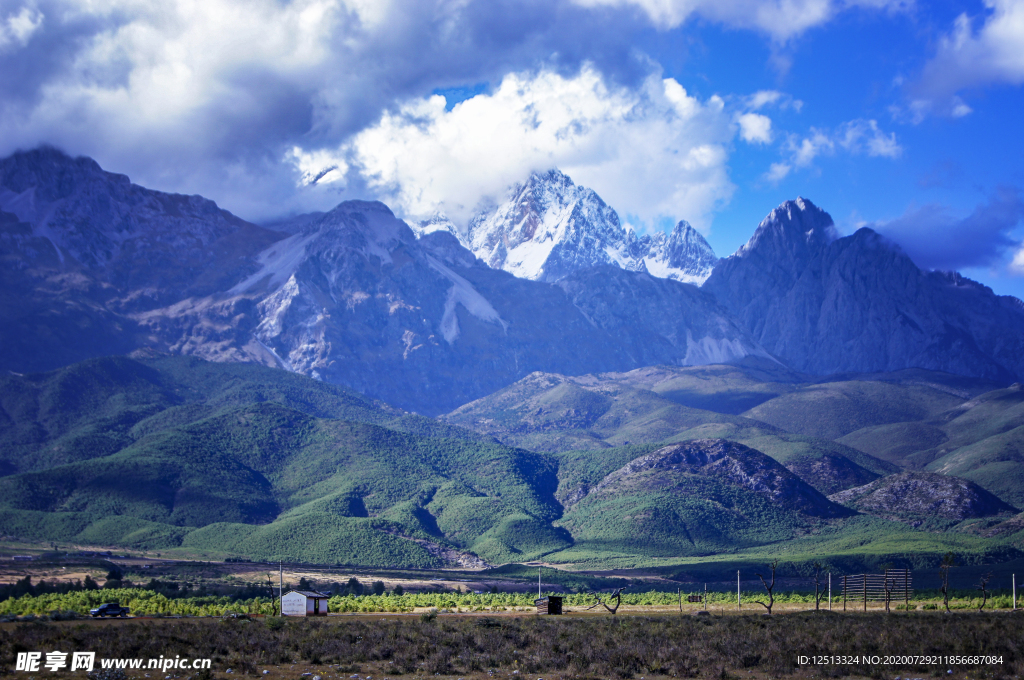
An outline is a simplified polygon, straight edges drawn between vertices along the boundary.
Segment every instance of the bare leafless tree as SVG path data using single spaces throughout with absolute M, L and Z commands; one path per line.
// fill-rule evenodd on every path
M 890 613 L 890 605 L 893 591 L 895 587 L 895 579 L 889 577 L 887 573 L 884 577 L 885 610 L 887 614 Z
M 813 562 L 814 576 L 813 574 L 815 589 L 815 609 L 816 611 L 820 609 L 820 604 L 827 594 L 827 590 L 821 586 L 823 586 L 821 581 L 822 573 L 829 567 L 821 562 Z
M 767 583 L 764 578 L 760 573 L 756 574 L 761 581 L 767 592 L 768 596 L 768 603 L 757 601 L 761 605 L 766 607 L 768 616 L 771 615 L 774 602 L 773 590 L 775 585 L 775 576 L 778 563 L 778 559 L 776 559 L 769 565 L 768 565 L 771 571 L 771 584 Z
M 940 566 L 940 575 L 942 582 L 941 589 L 944 599 L 945 612 L 950 613 L 949 602 L 949 583 L 950 569 L 957 566 L 954 553 L 948 551 L 944 556 Z
M 980 606 L 979 607 L 979 612 L 982 611 L 987 601 L 988 594 L 987 589 L 987 585 L 993 576 L 991 571 L 980 578 L 978 589 L 981 590 L 983 598 Z
M 614 607 L 611 607 L 603 601 L 599 595 L 595 594 L 598 602 L 585 610 L 593 609 L 600 605 L 610 612 L 613 616 L 616 615 L 617 610 L 621 604 L 621 594 L 624 588 L 618 588 L 611 593 L 608 597 L 609 602 L 614 599 L 615 603 Z

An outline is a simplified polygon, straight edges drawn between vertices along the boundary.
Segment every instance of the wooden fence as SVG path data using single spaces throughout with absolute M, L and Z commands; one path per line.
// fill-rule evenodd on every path
M 872 574 L 846 575 L 842 577 L 842 587 L 843 609 L 846 610 L 848 600 L 854 603 L 861 603 L 866 611 L 868 602 L 896 602 L 903 600 L 905 604 L 909 604 L 909 600 L 913 593 L 911 570 L 903 569 L 888 569 L 882 574 Z

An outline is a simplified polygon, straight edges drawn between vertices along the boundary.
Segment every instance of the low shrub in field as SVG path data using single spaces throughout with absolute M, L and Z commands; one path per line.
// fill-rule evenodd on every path
M 130 608 L 134 615 L 222 616 L 233 613 L 272 615 L 276 613 L 276 601 L 269 598 L 235 600 L 225 596 L 212 596 L 169 598 L 162 593 L 146 589 L 130 588 L 126 589 L 91 590 L 18 597 L 0 601 L 0 616 L 46 615 L 54 611 L 87 614 L 89 610 L 105 602 L 116 601 Z M 536 595 L 532 593 L 436 593 L 344 595 L 331 596 L 328 611 L 336 613 L 387 613 L 410 612 L 418 608 L 432 608 L 448 611 L 502 611 L 533 608 Z M 622 604 L 628 606 L 675 606 L 679 600 L 679 594 L 671 592 L 650 591 L 622 593 Z M 775 603 L 813 605 L 813 593 L 776 593 Z M 597 603 L 594 595 L 586 593 L 564 594 L 566 607 L 585 607 Z M 977 609 L 981 600 L 972 594 L 965 594 L 951 601 L 951 609 Z M 735 593 L 708 593 L 710 607 L 735 606 Z M 986 610 L 1012 608 L 1011 596 L 999 594 L 991 597 L 986 604 Z M 925 597 L 911 600 L 911 607 L 934 608 L 930 593 L 924 593 Z M 752 604 L 763 597 L 763 592 L 751 591 L 743 595 L 743 604 Z M 838 606 L 839 598 L 833 597 L 833 608 Z M 857 607 L 856 600 L 851 599 L 848 606 Z M 902 602 L 894 602 L 893 607 L 902 606 Z

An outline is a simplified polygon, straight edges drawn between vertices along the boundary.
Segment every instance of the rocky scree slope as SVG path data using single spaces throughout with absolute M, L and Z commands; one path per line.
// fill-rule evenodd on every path
M 737 443 L 725 440 L 695 440 L 668 446 L 638 458 L 601 480 L 587 495 L 610 496 L 622 493 L 633 479 L 643 472 L 654 471 L 659 475 L 647 478 L 644 484 L 647 489 L 655 489 L 670 482 L 671 477 L 682 474 L 716 477 L 743 488 L 765 496 L 773 502 L 807 515 L 819 517 L 836 517 L 850 514 L 763 453 Z

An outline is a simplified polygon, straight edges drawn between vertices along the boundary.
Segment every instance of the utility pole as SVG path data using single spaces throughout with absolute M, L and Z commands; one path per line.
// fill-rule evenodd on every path
M 707 608 L 707 602 L 708 592 L 707 585 L 705 582 L 704 597 L 704 609 L 706 612 Z
M 828 591 L 829 611 L 833 610 L 832 609 L 832 602 L 831 579 L 831 574 L 832 573 L 828 572 Z
M 279 606 L 278 610 L 280 616 L 283 616 L 283 562 L 279 562 Z
M 542 567 L 538 566 L 538 600 L 541 599 L 541 573 Z

